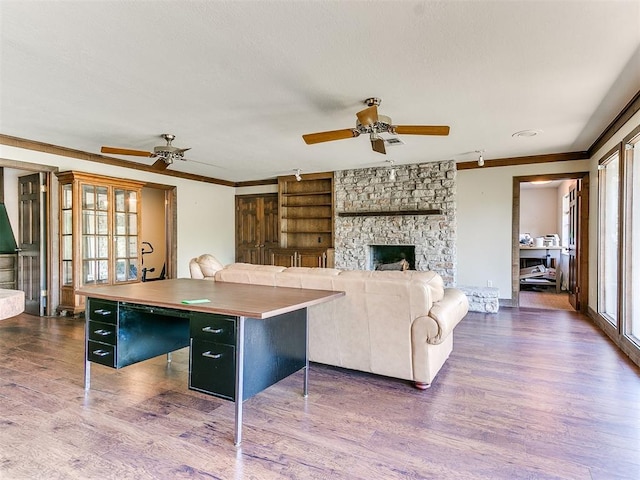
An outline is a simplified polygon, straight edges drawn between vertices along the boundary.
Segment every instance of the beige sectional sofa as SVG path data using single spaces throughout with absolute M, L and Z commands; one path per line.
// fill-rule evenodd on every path
M 204 278 L 216 281 L 342 291 L 346 292 L 345 297 L 309 308 L 309 357 L 310 361 L 408 380 L 423 390 L 428 387 L 451 353 L 453 345 L 453 330 L 469 310 L 466 296 L 458 289 L 444 288 L 442 278 L 433 271 L 350 271 L 328 268 L 281 267 L 238 263 L 223 266 L 210 255 L 203 255 L 190 261 L 191 278 Z

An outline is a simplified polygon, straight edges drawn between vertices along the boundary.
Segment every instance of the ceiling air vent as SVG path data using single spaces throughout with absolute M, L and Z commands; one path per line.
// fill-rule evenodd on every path
M 385 145 L 390 146 L 404 145 L 404 142 L 398 138 L 396 137 L 390 137 L 392 138 L 388 138 L 384 139 L 385 143 Z

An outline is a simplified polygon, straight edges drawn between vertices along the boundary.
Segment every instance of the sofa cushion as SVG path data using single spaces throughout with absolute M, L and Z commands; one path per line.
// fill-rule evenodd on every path
M 235 283 L 243 283 L 260 285 L 275 286 L 277 275 L 285 269 L 285 267 L 266 265 L 258 265 L 242 263 L 234 263 L 223 268 L 215 273 L 215 280 L 219 281 Z
M 216 272 L 224 268 L 224 265 L 217 260 L 212 254 L 204 254 L 194 259 L 190 263 L 190 271 L 192 278 L 200 278 L 213 277 Z

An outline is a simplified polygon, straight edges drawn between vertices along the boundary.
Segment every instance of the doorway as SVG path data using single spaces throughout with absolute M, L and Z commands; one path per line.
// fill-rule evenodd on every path
M 17 255 L 16 288 L 25 292 L 25 312 L 37 316 L 52 315 L 51 305 L 57 301 L 57 296 L 52 295 L 52 262 L 50 252 L 50 232 L 55 220 L 52 216 L 50 205 L 50 190 L 51 173 L 57 168 L 44 165 L 36 165 L 12 160 L 0 159 L 0 188 L 18 247 Z
M 58 171 L 57 167 L 0 158 L 0 192 L 3 196 L 16 239 L 23 247 L 19 264 L 17 288 L 25 291 L 25 312 L 40 316 L 53 316 L 59 303 L 60 277 L 60 257 L 57 244 L 59 229 L 58 211 L 59 207 L 58 182 L 52 173 Z M 146 183 L 145 188 L 149 193 L 149 210 L 143 205 L 142 221 L 146 215 L 156 231 L 153 235 L 154 253 L 159 254 L 153 261 L 145 255 L 145 265 L 152 269 L 154 264 L 158 266 L 149 276 L 157 277 L 164 267 L 165 278 L 175 278 L 177 271 L 177 197 L 175 186 L 151 183 Z
M 512 306 L 517 307 L 584 311 L 588 303 L 587 292 L 588 276 L 588 172 L 551 174 L 513 178 Z

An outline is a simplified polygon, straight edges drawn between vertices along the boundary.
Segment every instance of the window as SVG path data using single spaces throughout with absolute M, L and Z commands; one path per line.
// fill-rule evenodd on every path
M 637 294 L 640 290 L 640 239 L 640 135 L 637 135 L 626 144 L 624 172 L 625 183 L 624 202 L 625 221 L 624 240 L 624 280 L 626 296 L 623 300 L 625 307 L 625 313 L 622 327 L 625 336 L 636 345 L 640 347 L 640 300 Z M 632 248 L 633 244 L 637 248 Z
M 599 282 L 598 297 L 598 312 L 613 325 L 617 325 L 618 312 L 619 234 L 619 207 L 620 191 L 619 187 L 620 175 L 620 152 L 616 150 L 600 162 L 598 167 L 599 189 L 599 233 L 598 278 Z

